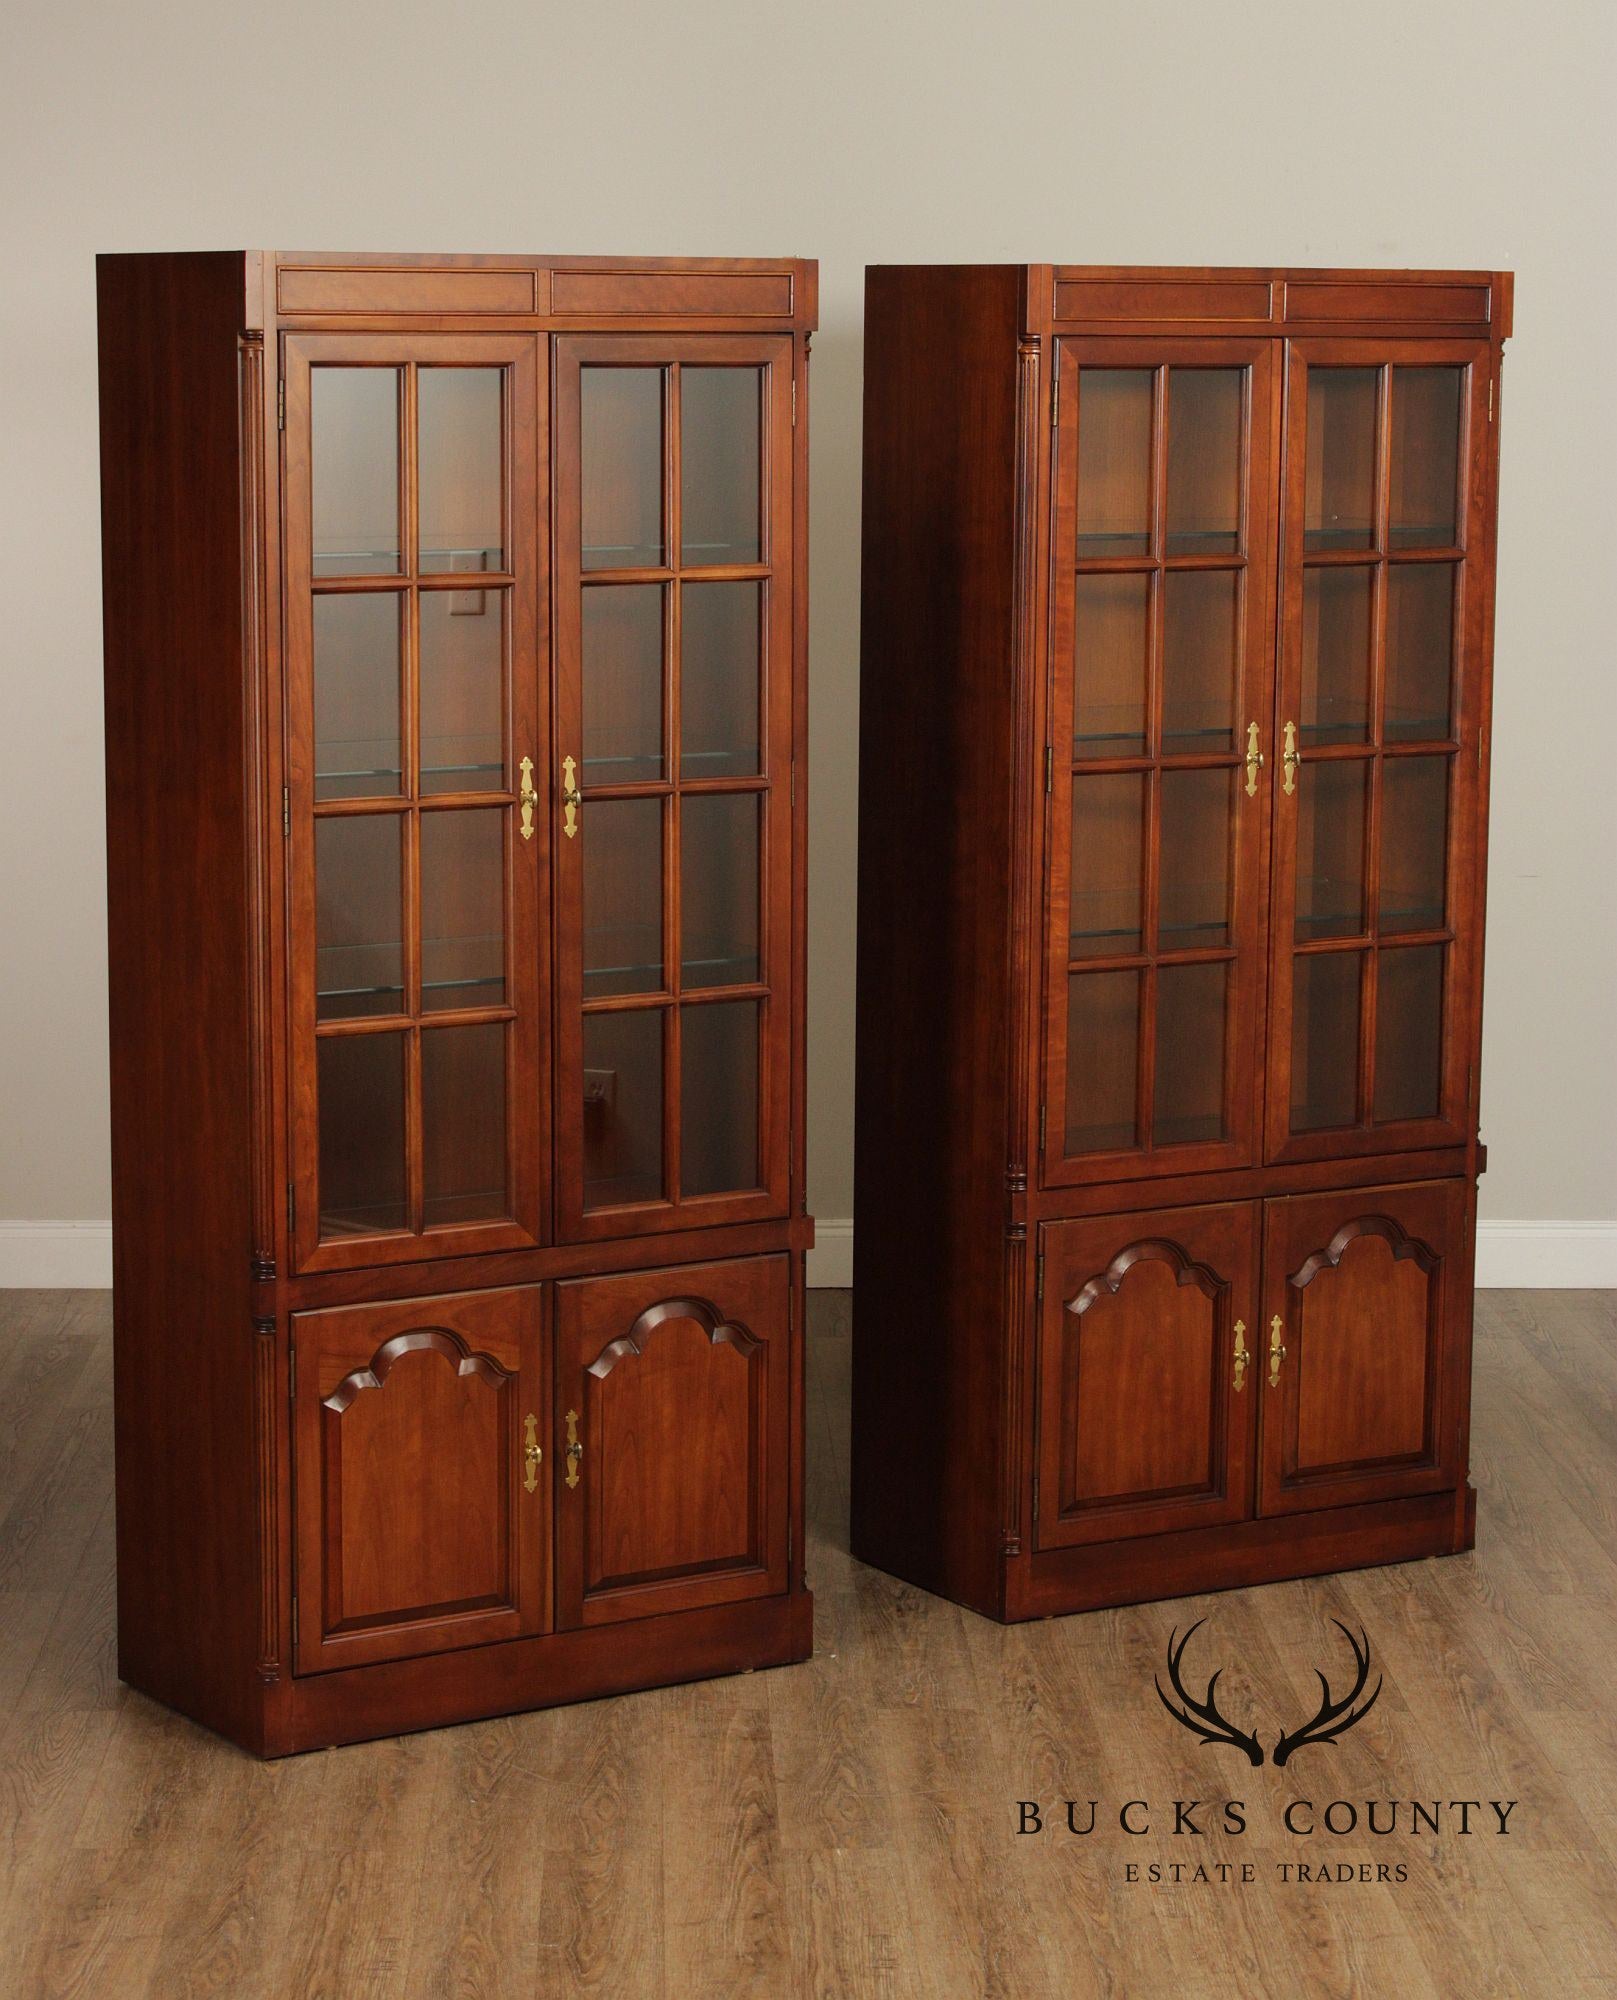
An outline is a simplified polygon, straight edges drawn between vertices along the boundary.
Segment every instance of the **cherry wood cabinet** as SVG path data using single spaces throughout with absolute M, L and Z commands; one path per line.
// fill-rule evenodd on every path
M 803 1049 L 806 678 L 807 361 L 817 282 L 811 262 L 217 254 L 99 260 L 108 768 L 125 803 L 109 817 L 120 1657 L 123 1678 L 264 1754 L 805 1657 L 812 1623 L 802 1564 Z
M 1466 1465 L 1483 911 L 1501 347 L 1510 330 L 1510 274 L 1003 267 L 876 268 L 867 273 L 853 1491 L 856 1553 L 1003 1619 L 1454 1550 L 1474 1535 Z

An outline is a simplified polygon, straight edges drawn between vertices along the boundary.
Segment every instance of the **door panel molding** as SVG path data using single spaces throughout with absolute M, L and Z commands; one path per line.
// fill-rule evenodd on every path
M 1244 1357 L 1252 1355 L 1258 1288 L 1259 1205 L 1245 1202 L 1044 1224 L 1039 1235 L 1046 1268 L 1035 1397 L 1037 1489 L 1034 1546 L 1039 1550 L 1240 1520 L 1250 1512 L 1254 1382 L 1250 1359 L 1237 1366 L 1237 1325 Z
M 556 1287 L 557 1624 L 562 1628 L 616 1622 L 772 1594 L 788 1587 L 787 1457 L 790 1449 L 789 1258 L 775 1255 L 715 1264 L 566 1281 Z
M 538 1439 L 550 1436 L 549 1375 L 542 1362 L 544 1289 L 524 1287 L 295 1313 L 291 1322 L 295 1375 L 292 1470 L 298 1615 L 297 1672 L 309 1673 L 490 1643 L 550 1630 L 551 1476 L 531 1454 Z
M 1448 1407 L 1470 1310 L 1461 1282 L 1467 1264 L 1465 1183 L 1455 1180 L 1270 1199 L 1265 1205 L 1260 1475 L 1260 1512 L 1276 1514 L 1440 1491 L 1458 1482 L 1458 1431 Z

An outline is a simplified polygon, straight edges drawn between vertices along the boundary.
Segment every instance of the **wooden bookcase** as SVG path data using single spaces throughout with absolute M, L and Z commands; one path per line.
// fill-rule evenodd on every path
M 1032 267 L 871 268 L 866 297 L 853 1482 L 855 1554 L 1004 1620 L 1456 1551 L 1475 1535 L 1467 1459 L 1500 363 L 1512 311 L 1509 273 Z
M 807 355 L 817 296 L 812 262 L 229 254 L 114 256 L 99 260 L 114 1185 L 119 1668 L 125 1680 L 264 1755 L 806 1657 L 812 1633 L 803 1562 L 804 953 Z

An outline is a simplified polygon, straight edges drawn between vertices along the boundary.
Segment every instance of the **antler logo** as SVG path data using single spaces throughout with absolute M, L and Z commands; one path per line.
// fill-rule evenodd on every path
M 1357 1673 L 1351 1690 L 1340 1700 L 1335 1699 L 1325 1673 L 1315 1669 L 1323 1695 L 1316 1715 L 1297 1729 L 1280 1733 L 1271 1752 L 1273 1765 L 1284 1766 L 1297 1750 L 1310 1744 L 1333 1743 L 1367 1714 L 1379 1695 L 1383 1682 L 1381 1676 L 1367 1699 L 1361 1700 L 1370 1669 L 1370 1646 L 1362 1627 L 1358 1640 L 1341 1620 L 1333 1620 L 1351 1648 Z M 1167 1655 L 1168 1678 L 1180 1705 L 1176 1705 L 1163 1690 L 1159 1677 L 1155 1682 L 1160 1701 L 1177 1722 L 1197 1735 L 1203 1745 L 1223 1744 L 1241 1749 L 1254 1767 L 1264 1763 L 1264 1750 L 1256 1733 L 1239 1730 L 1218 1711 L 1215 1691 L 1223 1668 L 1216 1670 L 1208 1681 L 1205 1695 L 1199 1702 L 1184 1685 L 1180 1670 L 1187 1644 L 1205 1620 L 1199 1619 L 1179 1638 L 1176 1627 L 1171 1635 Z

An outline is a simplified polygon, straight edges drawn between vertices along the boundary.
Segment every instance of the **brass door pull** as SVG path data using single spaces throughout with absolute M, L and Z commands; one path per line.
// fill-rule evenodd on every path
M 523 757 L 519 765 L 520 781 L 519 791 L 520 823 L 521 836 L 526 842 L 533 837 L 535 808 L 537 803 L 537 793 L 533 783 L 533 766 L 531 758 Z
M 1244 1321 L 1236 1320 L 1234 1330 L 1234 1374 L 1233 1385 L 1235 1393 L 1240 1393 L 1244 1388 L 1245 1375 L 1250 1361 L 1250 1355 L 1244 1343 Z
M 1296 724 L 1288 720 L 1284 726 L 1283 772 L 1283 790 L 1289 796 L 1296 789 L 1296 775 L 1302 761 L 1296 743 Z
M 562 761 L 564 834 L 570 839 L 576 836 L 578 829 L 578 813 L 582 803 L 582 796 L 576 785 L 577 766 L 573 758 L 569 756 Z
M 565 1482 L 569 1488 L 576 1488 L 579 1483 L 579 1463 L 583 1455 L 583 1447 L 578 1438 L 577 1432 L 578 1412 L 570 1409 L 566 1414 L 566 1420 L 568 1441 L 565 1452 L 568 1466 Z
M 1245 789 L 1248 797 L 1256 796 L 1258 788 L 1258 772 L 1264 763 L 1264 757 L 1258 747 L 1259 725 L 1254 721 L 1247 726 L 1247 747 L 1245 755 L 1246 777 Z
M 1282 1362 L 1286 1356 L 1287 1350 L 1283 1342 L 1283 1322 L 1278 1315 L 1272 1318 L 1271 1326 L 1269 1364 L 1269 1384 L 1271 1388 L 1277 1386 Z
M 530 1494 L 538 1488 L 538 1468 L 542 1462 L 543 1452 L 537 1440 L 537 1418 L 531 1412 L 524 1420 L 525 1443 L 523 1455 L 525 1463 L 524 1485 Z

